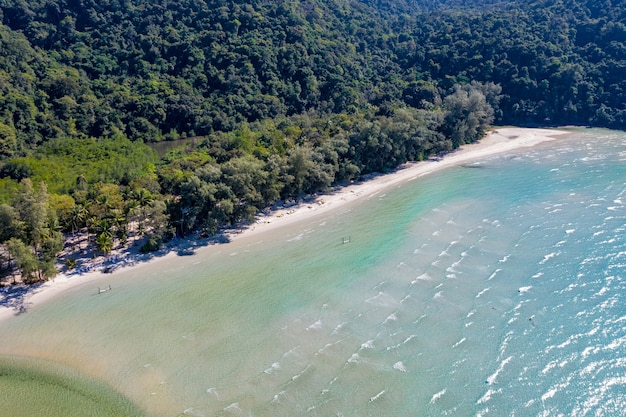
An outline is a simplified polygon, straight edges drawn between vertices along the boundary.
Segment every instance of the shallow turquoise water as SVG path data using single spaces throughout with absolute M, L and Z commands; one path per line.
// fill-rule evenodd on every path
M 626 309 L 623 298 L 626 267 L 626 137 L 621 132 L 579 131 L 570 138 L 452 168 L 387 191 L 331 215 L 323 215 L 295 227 L 210 248 L 194 256 L 168 259 L 120 273 L 107 281 L 115 290 L 96 297 L 94 283 L 76 287 L 52 301 L 0 325 L 3 336 L 0 352 L 39 357 L 63 364 L 108 384 L 136 402 L 149 415 L 247 416 L 514 415 L 618 415 L 626 406 Z

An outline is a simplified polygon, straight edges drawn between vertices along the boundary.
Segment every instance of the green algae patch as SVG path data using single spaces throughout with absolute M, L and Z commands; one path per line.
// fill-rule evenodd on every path
M 61 417 L 109 417 L 140 417 L 144 415 L 136 406 L 123 396 L 105 384 L 87 378 L 72 370 L 57 364 L 40 360 L 11 357 L 0 357 L 0 415 L 10 415 L 14 417 L 30 417 L 34 416 Z

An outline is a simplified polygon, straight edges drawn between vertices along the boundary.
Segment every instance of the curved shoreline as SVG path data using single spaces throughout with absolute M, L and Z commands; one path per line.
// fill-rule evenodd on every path
M 232 231 L 226 233 L 230 241 L 237 240 L 291 225 L 319 214 L 325 213 L 361 199 L 368 197 L 392 186 L 401 184 L 434 172 L 453 166 L 498 154 L 534 146 L 552 140 L 569 132 L 561 130 L 505 127 L 492 130 L 479 142 L 463 146 L 439 159 L 430 159 L 425 161 L 407 163 L 390 173 L 373 175 L 362 181 L 339 187 L 330 193 L 316 196 L 305 202 L 278 209 L 266 214 L 262 213 L 256 216 L 256 222 L 236 232 Z M 12 295 L 19 299 L 20 308 L 10 305 L 5 299 L 0 309 L 0 321 L 25 312 L 27 308 L 46 302 L 67 289 L 88 282 L 96 284 L 101 280 L 128 268 L 133 268 L 177 255 L 175 250 L 171 250 L 163 256 L 149 257 L 141 262 L 122 266 L 111 273 L 106 273 L 96 270 L 77 276 L 73 275 L 59 274 L 53 279 L 33 289 L 6 292 L 3 298 Z M 192 244 L 195 238 L 190 238 L 177 248 L 201 254 L 202 248 Z

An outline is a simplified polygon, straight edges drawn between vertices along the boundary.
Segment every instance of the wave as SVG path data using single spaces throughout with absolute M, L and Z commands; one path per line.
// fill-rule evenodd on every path
M 276 362 L 275 362 L 268 368 L 264 370 L 264 373 L 267 374 L 271 374 L 281 369 L 280 363 Z
M 497 269 L 488 277 L 487 281 L 489 281 L 493 279 L 498 273 L 502 271 L 503 270 L 499 268 Z
M 308 364 L 307 364 L 303 370 L 297 374 L 296 373 L 293 377 L 292 375 L 291 381 L 294 382 L 301 378 L 312 366 L 312 364 L 310 363 Z
M 237 402 L 235 402 L 224 408 L 223 411 L 229 413 L 240 415 L 243 414 L 243 411 L 240 407 L 239 403 Z
M 347 363 L 359 363 L 360 361 L 360 355 L 357 353 L 353 353 L 351 357 L 347 360 Z
M 398 361 L 393 365 L 393 369 L 397 370 L 401 372 L 407 372 L 407 368 L 406 367 L 402 361 Z
M 485 288 L 478 293 L 475 297 L 475 298 L 479 298 L 485 293 L 491 289 L 491 287 L 487 287 Z
M 213 395 L 215 398 L 219 400 L 219 395 L 216 388 L 215 387 L 211 387 L 211 388 L 206 389 L 205 393 Z
M 317 320 L 317 321 L 306 328 L 307 331 L 313 330 L 317 330 L 322 328 L 322 322 L 321 320 Z
M 374 396 L 370 398 L 369 402 L 373 402 L 377 400 L 383 395 L 385 394 L 385 390 L 383 390 Z
M 423 273 L 414 279 L 411 283 L 411 284 L 415 284 L 420 281 L 432 281 L 433 278 L 427 273 Z
M 457 347 L 466 341 L 467 339 L 464 337 L 453 345 L 452 344 L 452 348 L 456 348 Z
M 447 390 L 447 388 L 444 389 L 436 393 L 431 397 L 430 404 L 434 404 L 437 401 L 444 395 L 446 394 Z
M 477 404 L 483 404 L 491 400 L 491 397 L 495 394 L 501 393 L 503 389 L 494 390 L 490 388 L 485 393 L 477 402 Z
M 497 383 L 497 379 L 499 375 L 503 370 L 504 368 L 513 358 L 512 356 L 509 356 L 501 362 L 499 366 L 494 373 L 487 378 L 486 382 L 491 385 Z
M 547 261 L 561 254 L 560 250 L 559 252 L 553 252 L 543 256 L 545 257 L 538 263 L 541 265 L 545 264 Z
M 398 319 L 395 313 L 391 313 L 383 322 L 383 324 L 386 324 L 391 321 L 397 321 Z
M 183 412 L 184 415 L 186 415 L 198 417 L 204 417 L 204 414 L 196 410 L 192 407 L 185 409 Z
M 280 403 L 280 400 L 281 398 L 286 396 L 286 392 L 287 391 L 283 390 L 278 393 L 274 395 L 272 400 L 271 403 Z

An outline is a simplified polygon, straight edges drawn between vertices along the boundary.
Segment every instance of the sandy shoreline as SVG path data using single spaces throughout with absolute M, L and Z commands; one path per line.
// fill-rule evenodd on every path
M 269 231 L 279 227 L 284 227 L 314 215 L 336 209 L 359 199 L 368 197 L 385 189 L 437 171 L 442 169 L 498 154 L 534 146 L 554 139 L 569 132 L 561 130 L 518 128 L 496 128 L 478 143 L 464 146 L 440 159 L 408 163 L 389 174 L 377 175 L 363 181 L 338 188 L 331 193 L 318 196 L 305 202 L 265 214 L 259 214 L 255 223 L 237 233 L 228 234 L 231 241 Z M 85 274 L 69 276 L 62 274 L 34 289 L 22 292 L 11 290 L 1 293 L 0 298 L 4 298 L 0 311 L 0 321 L 21 313 L 33 306 L 42 303 L 69 288 L 91 281 L 97 286 L 98 281 L 111 275 L 96 270 Z M 158 261 L 176 255 L 176 251 L 173 250 L 163 256 L 150 258 Z M 136 267 L 154 261 L 148 260 L 139 262 Z M 136 266 L 128 266 L 117 269 L 113 274 L 120 270 Z M 194 251 L 201 253 L 201 248 Z M 11 302 L 10 297 L 16 302 Z

